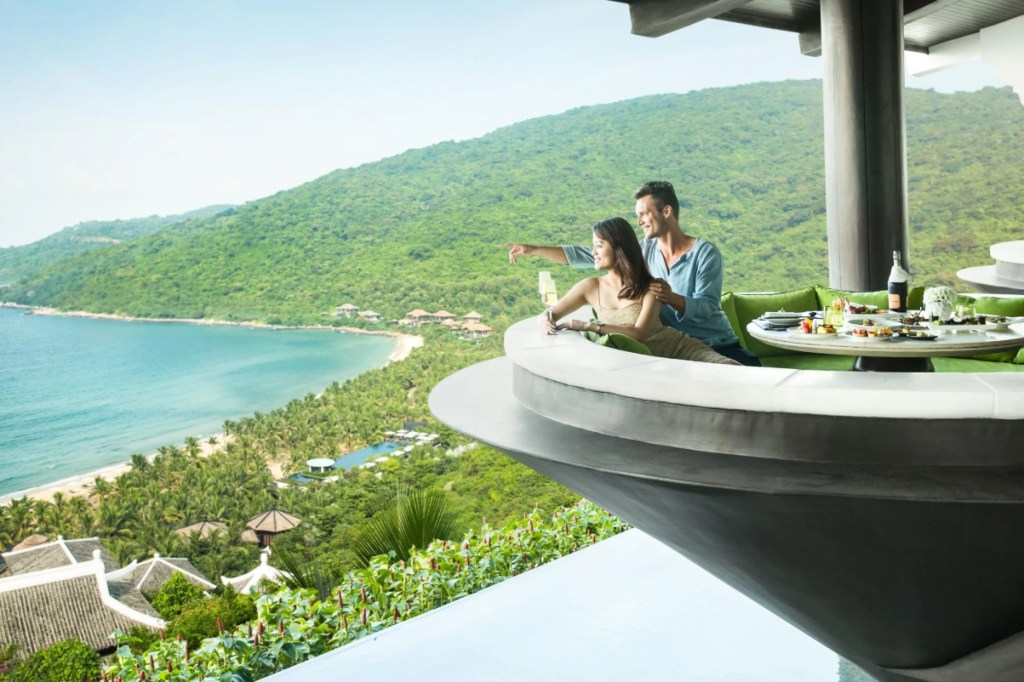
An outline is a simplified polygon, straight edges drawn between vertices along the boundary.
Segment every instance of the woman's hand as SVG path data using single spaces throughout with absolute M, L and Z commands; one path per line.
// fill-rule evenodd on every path
M 579 331 L 584 332 L 588 331 L 600 333 L 604 324 L 600 322 L 589 322 L 576 319 L 571 320 L 565 325 L 561 327 L 574 331 Z

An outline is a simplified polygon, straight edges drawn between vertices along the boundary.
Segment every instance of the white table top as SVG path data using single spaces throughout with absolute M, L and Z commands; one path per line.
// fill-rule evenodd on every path
M 1017 331 L 1022 325 L 1013 325 L 1005 332 L 967 331 L 959 327 L 957 331 L 941 331 L 936 340 L 921 340 L 896 337 L 884 339 L 853 337 L 843 333 L 831 334 L 807 334 L 789 330 L 777 331 L 766 330 L 752 322 L 747 325 L 747 333 L 766 344 L 789 350 L 828 355 L 871 357 L 904 357 L 911 358 L 968 356 L 1007 350 L 1024 346 L 1024 336 Z

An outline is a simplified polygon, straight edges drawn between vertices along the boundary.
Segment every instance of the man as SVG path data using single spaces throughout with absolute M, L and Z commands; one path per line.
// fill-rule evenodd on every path
M 678 221 L 679 203 L 672 184 L 666 181 L 652 181 L 644 184 L 635 192 L 637 221 L 644 233 L 641 248 L 650 271 L 656 279 L 651 288 L 662 305 L 660 318 L 663 323 L 701 340 L 719 353 L 747 365 L 760 366 L 756 356 L 741 347 L 721 306 L 723 260 L 717 248 L 708 241 L 685 234 Z M 543 246 L 516 243 L 503 245 L 509 249 L 510 262 L 515 263 L 520 255 L 537 255 L 558 263 L 569 264 L 579 268 L 592 268 L 594 263 L 591 249 L 579 246 Z

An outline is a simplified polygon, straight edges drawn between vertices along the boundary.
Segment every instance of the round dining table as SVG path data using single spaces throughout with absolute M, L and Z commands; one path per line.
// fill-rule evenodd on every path
M 1024 336 L 1018 331 L 1023 325 L 1014 325 L 998 330 L 976 330 L 969 327 L 953 327 L 933 331 L 935 339 L 926 339 L 895 336 L 886 338 L 856 337 L 841 330 L 836 333 L 802 333 L 799 326 L 781 330 L 764 329 L 753 321 L 746 328 L 749 335 L 766 344 L 788 350 L 820 354 L 850 356 L 856 357 L 853 371 L 906 372 L 923 372 L 934 371 L 931 357 L 962 357 L 990 353 L 1024 347 Z

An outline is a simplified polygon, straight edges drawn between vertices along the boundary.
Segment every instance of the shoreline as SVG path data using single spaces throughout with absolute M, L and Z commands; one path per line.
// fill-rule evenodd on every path
M 134 322 L 161 322 L 194 324 L 212 326 L 237 326 L 258 329 L 280 330 L 287 329 L 318 330 L 386 336 L 396 338 L 396 347 L 388 356 L 386 365 L 406 359 L 414 349 L 424 346 L 424 337 L 399 332 L 319 325 L 270 325 L 265 323 L 173 318 L 140 318 L 104 313 L 92 313 L 84 311 L 62 311 L 52 308 L 26 305 L 0 301 L 0 307 L 27 310 L 32 314 Z M 131 468 L 130 462 L 122 462 L 10 493 L 0 493 L 0 506 L 22 498 L 52 502 L 54 494 L 60 492 L 65 498 L 76 497 L 89 498 L 95 478 L 99 477 L 112 482 L 120 475 Z M 210 445 L 205 438 L 201 440 L 201 458 L 221 450 L 232 439 L 224 433 L 212 434 L 219 442 L 215 445 Z M 282 475 L 280 462 L 268 461 L 267 465 L 275 479 Z M 157 454 L 150 454 L 147 459 L 152 460 Z
M 8 504 L 15 500 L 26 498 L 30 500 L 40 500 L 52 503 L 54 495 L 59 492 L 66 498 L 81 497 L 88 499 L 94 487 L 94 480 L 99 477 L 111 483 L 120 475 L 131 469 L 131 462 L 122 462 L 64 478 L 48 483 L 10 493 L 0 494 L 0 506 Z M 205 438 L 200 438 L 200 457 L 206 457 L 222 450 L 234 439 L 225 433 L 217 433 Z M 146 456 L 148 461 L 152 461 L 158 454 L 154 453 Z M 218 443 L 211 445 L 208 441 L 210 437 L 215 437 Z M 268 462 L 268 468 L 273 463 Z
M 275 325 L 259 322 L 238 322 L 225 320 L 190 318 L 158 318 L 138 317 L 109 313 L 97 313 L 85 311 L 64 311 L 45 306 L 36 306 L 0 301 L 0 308 L 27 310 L 29 314 L 38 315 L 133 322 L 181 323 L 205 326 L 234 326 L 254 329 L 277 330 L 310 330 L 385 336 L 397 338 L 397 348 L 388 356 L 389 362 L 404 360 L 414 348 L 423 347 L 423 337 L 390 330 L 371 330 L 347 326 L 319 325 Z

